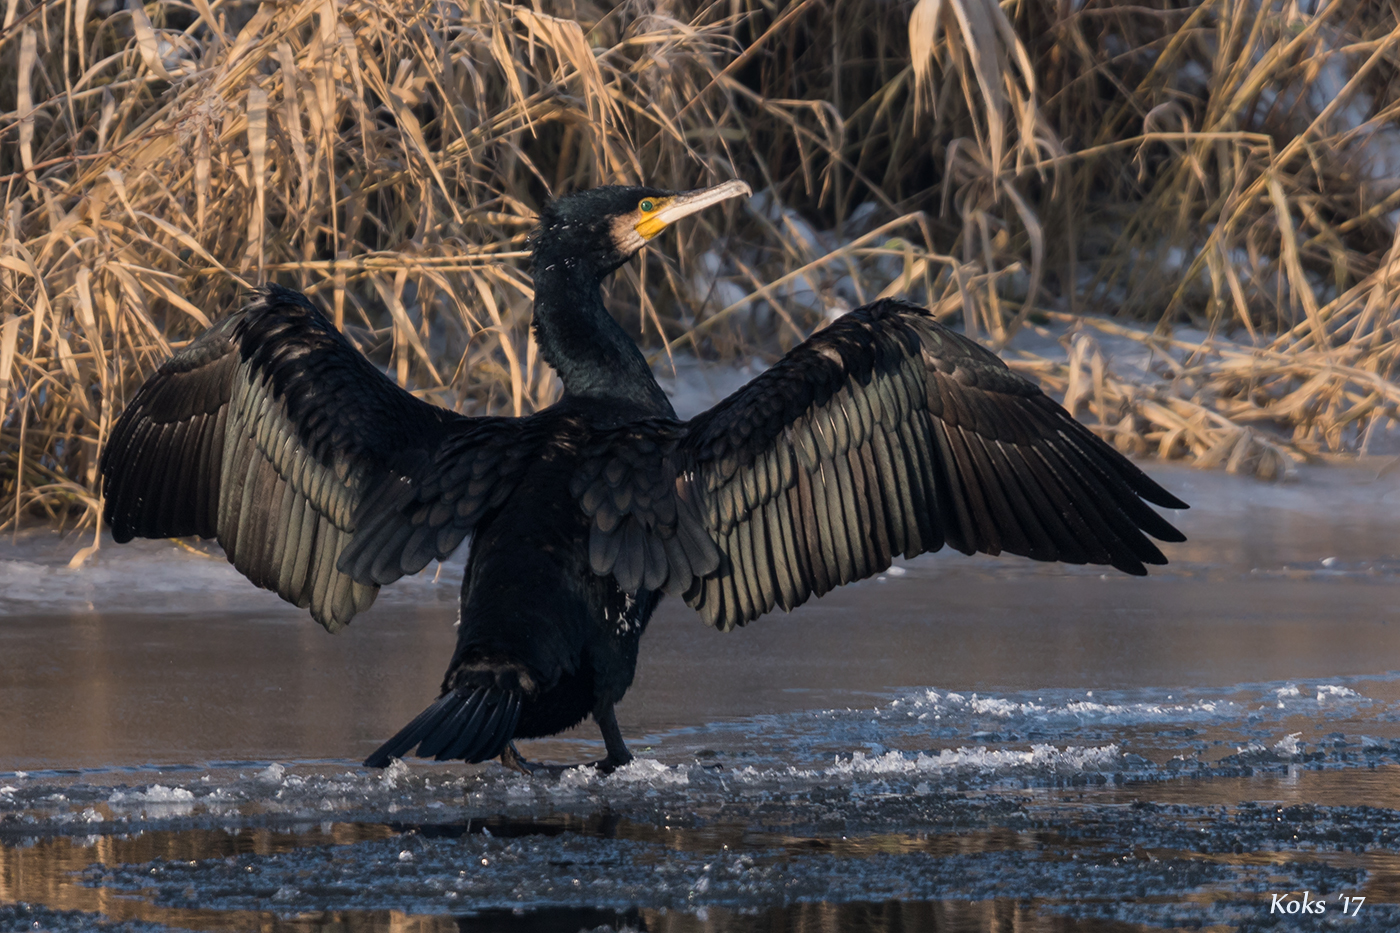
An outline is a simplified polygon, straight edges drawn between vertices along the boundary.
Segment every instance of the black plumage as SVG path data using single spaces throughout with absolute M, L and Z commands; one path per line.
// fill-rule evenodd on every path
M 470 418 L 418 401 L 377 370 L 299 293 L 273 285 L 177 354 L 144 384 L 119 420 L 102 458 L 107 521 L 116 540 L 187 535 L 217 538 L 238 570 L 336 631 L 370 606 L 379 588 L 451 554 L 470 533 L 458 644 L 436 701 L 369 758 L 371 766 L 408 754 L 527 767 L 510 740 L 555 734 L 592 715 L 604 734 L 610 767 L 630 759 L 612 709 L 632 683 L 640 637 L 663 592 L 680 596 L 710 623 L 726 630 L 886 569 L 895 555 L 910 557 L 943 547 L 1112 566 L 1134 575 L 1166 560 L 1148 537 L 1180 542 L 1182 535 L 1146 504 L 1186 507 L 994 355 L 936 322 L 926 310 L 899 300 L 880 300 L 841 317 L 714 408 L 687 422 L 679 421 L 635 344 L 602 306 L 600 283 L 670 222 L 748 188 L 735 182 L 693 193 L 613 187 L 581 192 L 546 206 L 533 242 L 536 338 L 565 385 L 560 403 L 526 418 Z

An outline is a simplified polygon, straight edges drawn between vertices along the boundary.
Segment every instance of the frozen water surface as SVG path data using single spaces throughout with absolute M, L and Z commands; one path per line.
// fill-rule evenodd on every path
M 460 565 L 447 565 L 383 590 L 376 606 L 337 638 L 238 576 L 215 550 L 156 542 L 103 548 L 78 571 L 66 564 L 81 542 L 37 534 L 0 545 L 0 931 L 13 930 L 696 931 L 1116 931 L 1185 928 L 1386 930 L 1400 926 L 1400 475 L 1380 460 L 1364 468 L 1309 468 L 1286 487 L 1162 466 L 1153 473 L 1195 508 L 1172 517 L 1192 540 L 1167 549 L 1173 563 L 1146 580 L 1009 559 L 933 554 L 728 636 L 711 632 L 679 602 L 664 603 L 645 639 L 637 682 L 618 714 L 638 761 L 608 778 L 586 770 L 527 780 L 499 767 L 411 763 L 372 773 L 356 763 L 431 700 L 451 649 Z M 527 756 L 570 763 L 602 754 L 592 725 L 549 741 L 524 743 Z M 1278 913 L 1306 897 L 1325 914 Z

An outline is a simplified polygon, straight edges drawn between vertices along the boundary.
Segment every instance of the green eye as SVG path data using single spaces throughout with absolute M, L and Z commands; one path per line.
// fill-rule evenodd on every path
M 655 202 L 652 199 L 648 198 L 642 200 L 639 205 L 639 209 L 644 213 L 652 213 L 656 208 Z

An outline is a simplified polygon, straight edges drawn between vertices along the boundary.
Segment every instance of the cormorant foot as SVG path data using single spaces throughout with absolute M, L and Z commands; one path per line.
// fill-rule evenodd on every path
M 575 768 L 594 768 L 604 774 L 610 774 L 632 760 L 630 754 L 624 761 L 610 757 L 596 761 L 583 763 L 576 765 L 563 765 L 547 764 L 529 761 L 520 754 L 514 743 L 510 741 L 499 757 L 499 761 L 503 766 L 527 775 L 546 774 L 557 776 Z
M 606 758 L 590 763 L 590 765 L 598 770 L 601 774 L 610 775 L 619 768 L 629 764 L 633 759 L 629 753 L 625 758 L 618 758 L 610 755 Z
M 532 762 L 524 758 L 519 752 L 513 741 L 508 743 L 499 756 L 500 763 L 509 769 L 528 775 L 532 775 L 541 771 L 557 773 L 563 770 L 557 766 L 554 766 Z

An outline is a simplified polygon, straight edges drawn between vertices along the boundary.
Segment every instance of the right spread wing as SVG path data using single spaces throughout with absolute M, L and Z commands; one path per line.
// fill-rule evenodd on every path
M 844 315 L 728 398 L 690 423 L 683 443 L 685 474 L 693 476 L 708 528 L 724 557 L 721 569 L 687 590 L 686 601 L 721 629 L 743 624 L 778 606 L 786 608 L 888 568 L 895 553 L 910 557 L 949 545 L 965 553 L 1012 553 L 1044 561 L 1106 564 L 1138 576 L 1167 560 L 1147 536 L 1178 542 L 1184 537 L 1145 503 L 1185 509 L 1183 504 L 985 348 L 937 323 L 925 308 L 885 299 Z
M 679 592 L 715 626 L 727 629 L 887 569 L 896 553 L 910 557 L 950 545 L 964 552 L 1013 553 L 1039 560 L 1109 564 L 1131 574 L 1166 560 L 1150 539 L 1184 541 L 1181 533 L 1148 506 L 1187 507 L 990 352 L 937 323 L 925 308 L 887 299 L 846 314 L 712 409 L 684 425 L 666 418 L 637 422 L 599 436 L 585 453 L 572 490 L 590 521 L 590 563 L 596 573 L 613 575 L 626 592 L 641 587 Z
M 102 458 L 106 521 L 118 543 L 135 537 L 216 536 L 234 566 L 257 585 L 275 591 L 334 632 L 373 602 L 379 586 L 451 553 L 483 513 L 508 495 L 519 473 L 515 461 L 529 453 L 516 444 L 516 419 L 466 418 L 418 400 L 378 371 L 300 293 L 272 286 L 243 311 L 224 320 L 167 362 L 143 385 L 117 423 Z M 469 482 L 425 488 L 434 477 L 471 478 Z

